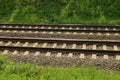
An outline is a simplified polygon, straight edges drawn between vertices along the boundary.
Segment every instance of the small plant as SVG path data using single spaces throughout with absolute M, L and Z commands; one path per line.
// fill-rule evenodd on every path
M 24 80 L 120 80 L 120 72 L 113 72 L 115 71 L 108 72 L 104 70 L 96 70 L 95 68 L 91 67 L 72 67 L 64 68 L 60 67 L 62 68 L 52 67 L 43 67 L 35 65 L 28 63 L 24 64 L 26 63 L 15 63 L 9 60 L 3 56 L 0 55 L 0 80 L 17 80 L 15 79 Z
M 118 0 L 103 0 L 105 1 L 97 0 L 57 0 L 59 1 L 51 0 L 53 1 L 45 0 L 11 0 L 13 1 L 5 0 L 0 0 L 0 22 L 5 23 L 51 23 L 49 24 L 56 23 L 54 24 L 60 23 L 64 23 L 71 24 L 69 23 L 87 24 L 120 24 L 120 17 L 119 19 L 120 13 L 120 6 L 119 8 L 120 1 Z

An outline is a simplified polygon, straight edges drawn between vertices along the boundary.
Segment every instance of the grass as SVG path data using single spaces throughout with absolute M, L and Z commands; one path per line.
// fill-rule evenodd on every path
M 95 68 L 91 67 L 72 67 L 64 68 L 50 67 L 46 66 L 48 67 L 43 67 L 35 65 L 28 63 L 24 64 L 26 63 L 15 63 L 9 60 L 3 56 L 0 55 L 0 80 L 120 80 L 120 72 L 112 71 L 111 72 L 103 70 L 96 70 Z
M 0 0 L 0 23 L 49 23 L 53 24 L 62 23 L 69 23 L 86 24 L 120 24 L 120 10 L 119 3 L 120 5 L 120 0 L 50 0 L 13 0 L 12 1 L 6 0 Z

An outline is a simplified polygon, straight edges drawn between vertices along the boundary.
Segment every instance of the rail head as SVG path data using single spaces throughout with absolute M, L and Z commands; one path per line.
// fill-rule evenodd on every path
M 0 40 L 3 41 L 28 41 L 33 42 L 37 41 L 40 42 L 38 41 L 43 42 L 41 41 L 46 42 L 44 41 L 49 42 L 60 42 L 73 43 L 87 42 L 96 43 L 119 43 L 120 45 L 120 40 L 102 40 L 88 39 L 67 39 L 53 38 L 28 38 L 14 37 L 15 38 L 11 37 L 0 37 Z
M 3 24 L 5 23 L 0 23 L 0 26 L 6 25 L 7 26 L 63 26 L 67 27 L 68 26 L 73 26 L 71 27 L 76 26 L 80 27 L 78 26 L 85 27 L 120 27 L 120 25 L 105 25 L 91 24 L 39 24 L 35 23 L 37 24 L 25 23 L 27 24 L 21 23 L 18 24 L 14 23 L 7 23 Z

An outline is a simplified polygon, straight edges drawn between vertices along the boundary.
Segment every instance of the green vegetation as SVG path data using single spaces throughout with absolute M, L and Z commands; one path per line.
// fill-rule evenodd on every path
M 46 67 L 42 67 L 28 63 L 27 64 L 23 63 L 15 63 L 0 55 L 0 80 L 120 80 L 120 73 L 118 72 L 112 72 L 112 71 L 110 72 L 102 70 L 97 70 L 91 67 L 86 67 L 88 68 L 82 67 L 76 67 L 78 68 L 74 67 L 64 68 Z
M 3 23 L 74 23 L 91 24 L 120 24 L 120 8 L 119 3 L 120 5 L 120 0 L 0 0 L 0 22 Z

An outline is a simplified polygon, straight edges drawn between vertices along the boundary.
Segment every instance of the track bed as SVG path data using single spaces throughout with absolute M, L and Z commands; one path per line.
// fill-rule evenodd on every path
M 14 24 L 0 24 L 0 50 L 1 54 L 7 54 L 9 57 L 17 62 L 19 61 L 26 62 L 28 61 L 34 63 L 42 65 L 47 65 L 64 66 L 77 65 L 75 66 L 84 65 L 93 65 L 101 68 L 106 67 L 104 68 L 115 69 L 120 70 L 120 34 L 120 30 L 119 26 L 97 26 L 74 25 L 42 25 Z

